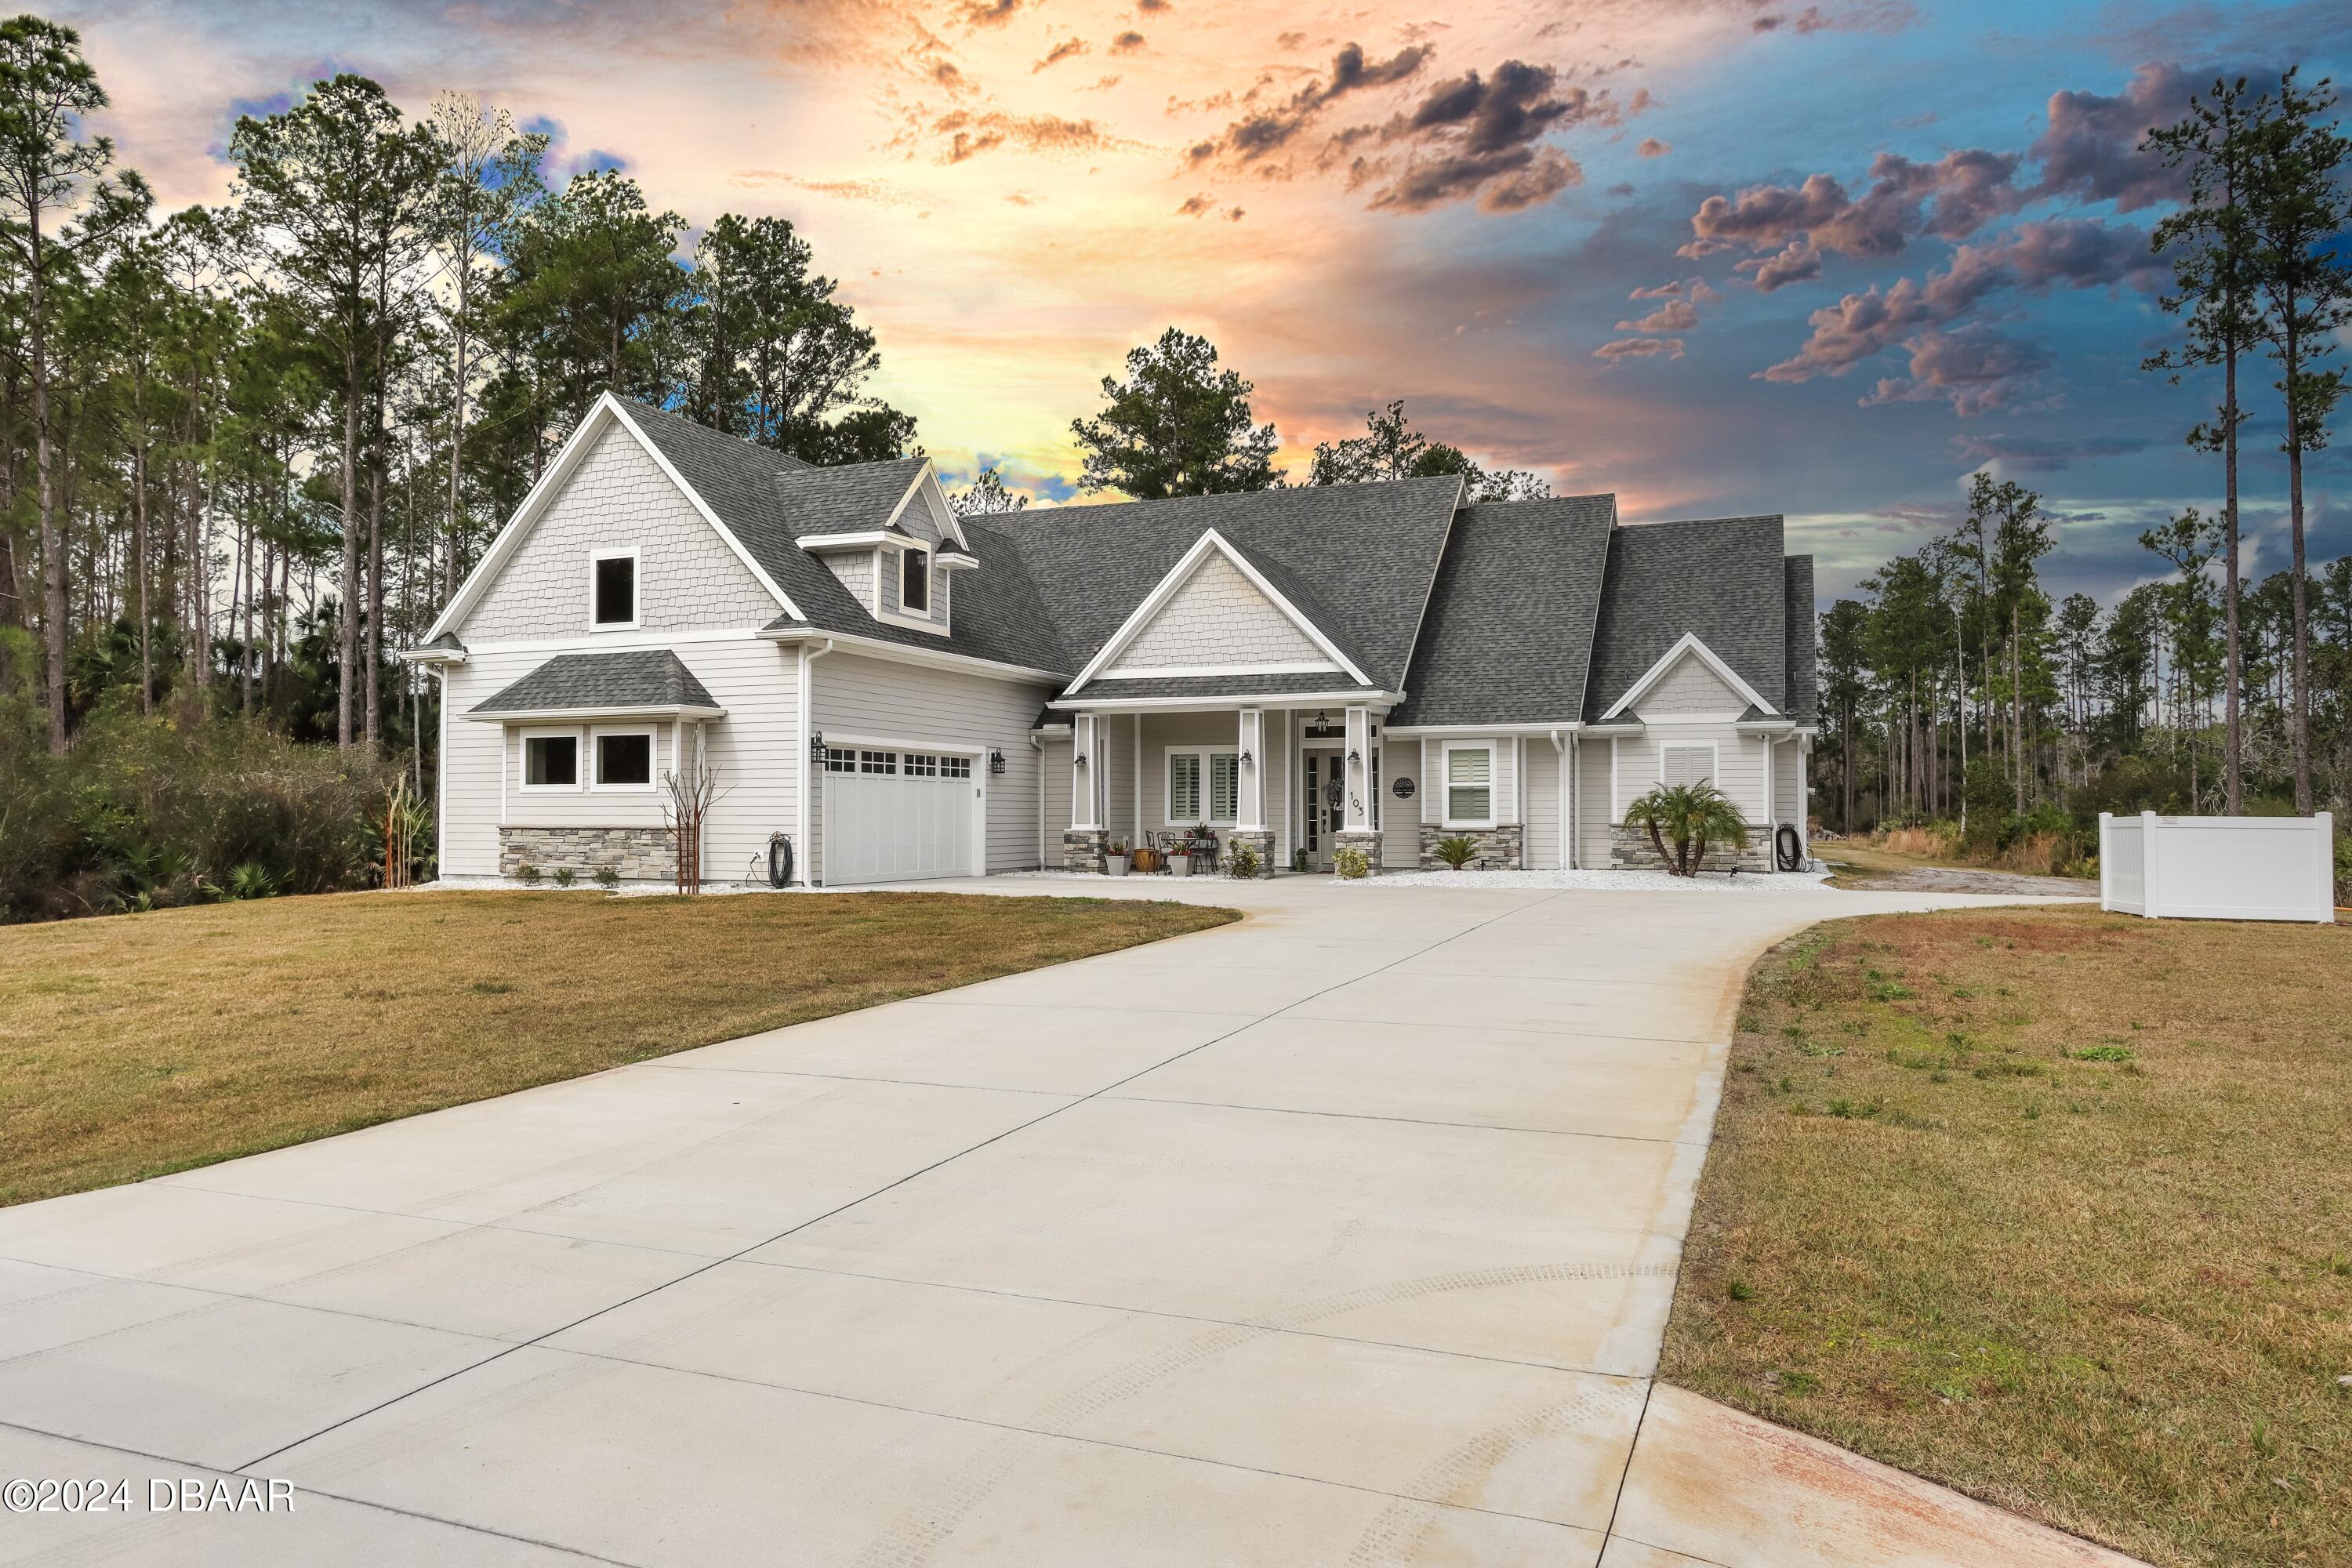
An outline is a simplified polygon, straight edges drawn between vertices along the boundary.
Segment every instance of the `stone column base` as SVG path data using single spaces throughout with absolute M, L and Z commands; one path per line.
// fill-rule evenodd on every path
M 1477 847 L 1465 870 L 1479 868 L 1481 862 L 1489 868 L 1524 868 L 1524 837 L 1521 825 L 1507 824 L 1483 830 L 1448 829 L 1425 824 L 1421 826 L 1418 862 L 1422 870 L 1450 869 L 1436 853 L 1437 844 L 1453 837 L 1467 837 Z
M 1108 848 L 1110 837 L 1108 830 L 1089 830 L 1069 829 L 1063 834 L 1063 867 L 1066 871 L 1099 874 L 1106 874 Z
M 1257 877 L 1264 879 L 1273 876 L 1274 833 L 1269 830 L 1230 830 L 1227 835 L 1228 857 L 1234 847 L 1247 847 L 1255 853 L 1258 862 Z
M 1374 831 L 1343 831 L 1332 835 L 1334 852 L 1343 849 L 1355 849 L 1364 853 L 1369 866 L 1368 875 L 1378 875 L 1381 869 L 1381 835 Z

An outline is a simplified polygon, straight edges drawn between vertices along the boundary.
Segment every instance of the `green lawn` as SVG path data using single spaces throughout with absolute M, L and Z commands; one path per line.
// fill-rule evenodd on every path
M 1750 977 L 1665 1348 L 1661 1375 L 1696 1391 L 2160 1563 L 2352 1563 L 2352 930 L 2137 920 L 2074 907 L 1877 917 L 1822 924 L 1769 953 Z
M 365 893 L 263 900 L 0 930 L 0 1205 L 152 1176 L 764 1030 L 1223 924 L 1236 912 L 1168 902 L 911 893 L 676 898 L 561 892 Z

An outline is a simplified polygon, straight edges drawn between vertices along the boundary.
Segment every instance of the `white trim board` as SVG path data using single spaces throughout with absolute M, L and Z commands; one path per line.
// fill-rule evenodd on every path
M 1211 695 L 1127 698 L 1076 695 L 1052 700 L 1045 706 L 1051 710 L 1076 712 L 1118 712 L 1161 710 L 1227 711 L 1247 707 L 1276 708 L 1318 708 L 1367 706 L 1384 711 L 1403 700 L 1405 693 L 1382 691 L 1317 692 L 1311 691 L 1241 695 Z
M 1189 579 L 1194 570 L 1213 551 L 1222 554 L 1303 634 L 1323 650 L 1339 668 L 1366 686 L 1371 681 L 1324 632 L 1286 599 L 1245 555 L 1214 529 L 1205 530 L 1077 674 L 1071 684 L 1075 690 L 1102 674 Z
M 1685 654 L 1696 654 L 1711 671 L 1755 707 L 1770 716 L 1780 710 L 1761 697 L 1694 633 L 1686 633 L 1601 716 L 1604 722 L 1623 712 L 1657 684 Z
M 755 638 L 782 644 L 814 642 L 838 645 L 843 651 L 906 663 L 961 669 L 998 678 L 1059 685 L 1066 679 L 1061 672 L 1003 663 L 943 648 L 936 650 L 804 626 L 754 632 Z

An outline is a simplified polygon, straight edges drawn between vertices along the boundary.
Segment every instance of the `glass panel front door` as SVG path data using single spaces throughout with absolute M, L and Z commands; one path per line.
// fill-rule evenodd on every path
M 1313 869 L 1329 870 L 1336 837 L 1345 823 L 1344 773 L 1341 751 L 1309 751 L 1303 753 L 1303 808 L 1304 841 Z

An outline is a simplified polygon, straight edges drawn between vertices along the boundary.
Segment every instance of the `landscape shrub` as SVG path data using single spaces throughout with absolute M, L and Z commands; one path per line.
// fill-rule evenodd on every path
M 1334 851 L 1333 859 L 1334 868 L 1339 878 L 1346 879 L 1363 879 L 1370 873 L 1370 861 L 1367 852 L 1352 847 L 1341 847 Z
M 0 921 L 38 921 L 278 893 L 314 893 L 371 886 L 381 878 L 382 809 L 398 765 L 289 739 L 253 721 L 218 719 L 189 724 L 115 707 L 90 712 L 64 757 L 49 756 L 40 709 L 23 694 L 0 693 Z

